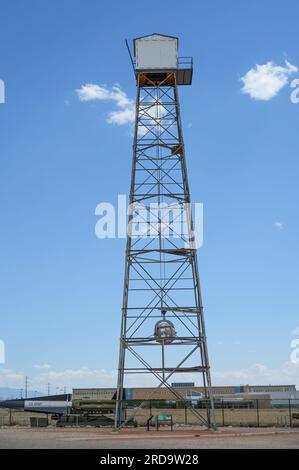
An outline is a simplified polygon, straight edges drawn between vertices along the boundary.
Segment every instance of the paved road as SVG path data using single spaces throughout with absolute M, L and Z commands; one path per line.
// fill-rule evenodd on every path
M 72 449 L 162 449 L 168 448 L 191 449 L 206 449 L 225 448 L 232 449 L 237 448 L 241 449 L 262 448 L 281 449 L 292 448 L 299 449 L 299 430 L 270 430 L 252 429 L 248 430 L 226 429 L 214 434 L 193 430 L 177 430 L 172 433 L 163 431 L 147 433 L 143 431 L 124 431 L 119 434 L 114 434 L 110 430 L 96 429 L 46 429 L 38 430 L 27 428 L 0 429 L 0 449 L 22 449 L 27 448 L 36 449 L 49 448 Z

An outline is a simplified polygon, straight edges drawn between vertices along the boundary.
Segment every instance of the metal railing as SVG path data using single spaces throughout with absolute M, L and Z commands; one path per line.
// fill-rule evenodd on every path
M 193 69 L 193 57 L 191 56 L 182 56 L 178 58 L 178 69 Z

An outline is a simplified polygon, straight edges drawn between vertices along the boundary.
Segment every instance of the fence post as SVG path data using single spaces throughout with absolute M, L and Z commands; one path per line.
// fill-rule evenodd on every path
M 184 404 L 185 410 L 185 425 L 187 425 L 187 408 L 186 403 Z
M 289 398 L 289 415 L 290 427 L 292 427 L 292 412 L 291 401 Z
M 225 420 L 224 407 L 224 403 L 223 398 L 221 402 L 222 414 L 222 425 L 224 428 L 225 424 Z
M 257 415 L 257 427 L 261 426 L 260 425 L 259 414 L 259 399 L 256 399 L 256 403 Z

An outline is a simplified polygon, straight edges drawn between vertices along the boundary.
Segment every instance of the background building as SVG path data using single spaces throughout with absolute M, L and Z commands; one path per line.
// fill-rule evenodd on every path
M 247 385 L 236 386 L 219 386 L 211 388 L 211 393 L 216 397 L 226 397 L 237 398 L 254 397 L 261 398 L 267 396 L 273 400 L 286 399 L 299 399 L 299 393 L 296 389 L 296 385 Z M 125 396 L 126 400 L 145 400 L 149 399 L 156 400 L 174 400 L 174 396 L 168 389 L 162 388 L 158 389 L 154 387 L 136 387 L 125 389 Z M 73 390 L 73 400 L 115 400 L 116 388 L 79 388 Z M 192 383 L 175 383 L 171 385 L 186 399 L 199 399 L 204 397 L 204 388 L 196 386 Z

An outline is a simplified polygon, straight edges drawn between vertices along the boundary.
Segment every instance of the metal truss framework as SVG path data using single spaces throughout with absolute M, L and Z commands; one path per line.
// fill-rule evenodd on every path
M 115 423 L 117 429 L 126 423 L 123 417 L 124 379 L 127 374 L 151 374 L 158 384 L 157 389 L 171 391 L 175 400 L 184 400 L 201 424 L 214 427 L 214 410 L 213 399 L 210 394 L 211 380 L 195 243 L 187 172 L 175 72 L 170 72 L 162 79 L 153 81 L 147 76 L 141 73 L 137 74 L 136 120 L 135 126 L 130 194 L 129 234 L 127 238 L 120 346 Z M 168 380 L 181 373 L 201 374 L 206 398 L 209 402 L 204 416 L 194 408 L 186 398 L 173 388 Z M 175 327 L 175 334 L 168 343 L 163 341 L 158 342 L 154 332 L 156 323 L 160 320 L 167 320 Z M 137 224 L 139 231 L 134 232 Z

